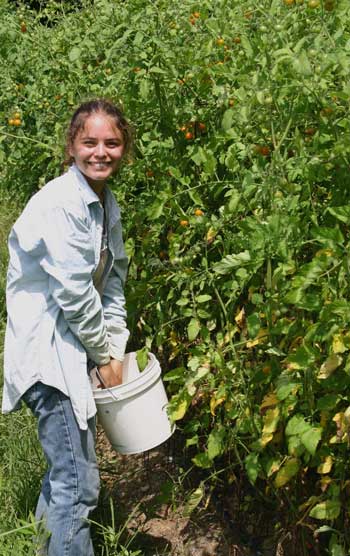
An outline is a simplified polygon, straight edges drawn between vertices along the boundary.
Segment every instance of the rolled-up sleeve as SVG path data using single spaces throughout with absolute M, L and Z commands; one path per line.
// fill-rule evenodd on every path
M 56 207 L 47 212 L 44 218 L 47 222 L 46 232 L 43 239 L 44 245 L 43 254 L 39 263 L 49 277 L 49 292 L 62 311 L 68 326 L 81 343 L 90 359 L 98 365 L 107 364 L 110 360 L 110 354 L 109 343 L 102 305 L 100 297 L 93 285 L 92 276 L 95 266 L 95 254 L 94 241 L 86 218 L 78 212 L 65 207 Z

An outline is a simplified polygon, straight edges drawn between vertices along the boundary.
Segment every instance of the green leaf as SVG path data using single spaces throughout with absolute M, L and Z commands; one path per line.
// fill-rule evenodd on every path
M 260 466 L 258 462 L 258 454 L 256 453 L 251 453 L 246 456 L 244 463 L 245 467 L 249 480 L 252 484 L 255 484 L 260 468 Z
M 166 74 L 166 71 L 161 68 L 158 66 L 153 66 L 149 68 L 149 72 L 151 73 L 160 74 Z
M 338 518 L 340 514 L 341 508 L 341 504 L 339 500 L 327 500 L 320 503 L 313 507 L 310 512 L 310 517 L 321 520 L 333 520 Z
M 183 514 L 185 517 L 189 517 L 194 510 L 199 504 L 201 501 L 203 497 L 205 492 L 204 488 L 201 484 L 197 489 L 193 490 L 188 497 L 184 508 Z
M 339 395 L 335 394 L 326 394 L 326 395 L 322 397 L 317 400 L 317 409 L 323 411 L 327 411 L 331 410 L 335 408 L 339 400 L 341 399 Z
M 295 458 L 291 458 L 286 461 L 284 465 L 280 468 L 276 476 L 274 483 L 277 488 L 281 488 L 286 484 L 298 473 L 300 466 L 299 460 Z
M 223 452 L 224 443 L 223 443 L 225 435 L 225 430 L 223 429 L 220 430 L 214 429 L 210 434 L 208 438 L 207 451 L 208 457 L 212 460 Z
M 136 358 L 139 370 L 141 372 L 145 369 L 148 363 L 148 361 L 149 351 L 147 347 L 143 347 L 142 349 L 136 351 Z
M 318 444 L 321 439 L 322 433 L 322 429 L 320 428 L 313 427 L 309 430 L 304 432 L 301 436 L 301 441 L 303 445 L 304 445 L 306 449 L 312 456 L 315 455 L 317 447 Z
M 192 458 L 192 462 L 198 467 L 205 468 L 210 468 L 212 465 L 212 461 L 209 457 L 207 453 L 201 453 L 198 454 Z
M 75 47 L 72 48 L 69 53 L 69 60 L 72 62 L 74 62 L 79 59 L 81 52 L 80 48 L 75 46 Z
M 174 422 L 183 418 L 191 402 L 192 398 L 188 393 L 187 390 L 184 390 L 179 393 L 174 395 L 171 399 L 168 405 L 167 411 L 170 419 Z
M 241 39 L 241 43 L 245 51 L 248 58 L 253 57 L 254 52 L 253 51 L 251 44 L 248 39 L 245 35 L 242 35 Z
M 294 435 L 287 438 L 288 450 L 288 454 L 291 456 L 295 457 L 299 457 L 305 452 L 305 448 L 302 443 L 300 437 Z
M 201 325 L 197 318 L 192 318 L 189 323 L 187 329 L 188 337 L 189 341 L 193 341 L 197 336 L 200 330 Z
M 149 97 L 150 89 L 150 84 L 148 79 L 143 79 L 140 84 L 140 94 L 141 98 L 145 100 Z
M 337 219 L 346 224 L 350 224 L 350 208 L 347 204 L 346 206 L 332 207 L 330 207 L 327 209 L 329 213 L 336 217 Z
M 277 398 L 281 401 L 285 400 L 291 394 L 296 390 L 300 387 L 299 386 L 292 377 L 290 377 L 286 375 L 281 375 L 278 380 L 276 392 Z
M 330 543 L 330 556 L 347 556 L 343 547 L 339 544 L 335 542 L 334 543 Z
M 163 376 L 163 381 L 175 381 L 182 378 L 184 376 L 185 368 L 183 367 L 179 367 L 170 371 L 164 375 Z
M 212 299 L 212 296 L 207 294 L 203 294 L 195 297 L 196 302 L 199 303 L 203 303 L 208 301 Z
M 251 338 L 255 338 L 257 335 L 260 329 L 261 325 L 260 317 L 259 317 L 258 313 L 251 313 L 247 318 L 247 326 L 250 339 Z
M 305 76 L 309 76 L 312 75 L 312 68 L 309 60 L 305 51 L 303 50 L 298 58 L 295 58 L 293 62 L 293 66 L 295 71 L 300 74 Z
M 306 422 L 303 415 L 299 414 L 298 414 L 294 416 L 288 421 L 285 431 L 286 436 L 295 435 L 301 435 L 306 432 L 310 430 L 311 426 L 310 424 Z
M 309 367 L 313 364 L 315 359 L 315 355 L 305 346 L 300 346 L 294 354 L 289 355 L 287 360 L 289 368 L 294 369 L 304 369 Z
M 202 147 L 198 147 L 198 148 L 191 158 L 197 166 L 203 165 L 205 172 L 210 175 L 215 171 L 216 165 L 216 160 L 214 155 L 211 150 L 206 150 Z
M 231 109 L 227 109 L 224 113 L 222 120 L 222 127 L 224 130 L 225 131 L 229 130 L 232 126 L 232 124 L 234 116 L 234 111 Z
M 249 251 L 247 250 L 237 254 L 228 255 L 218 262 L 213 265 L 213 271 L 218 274 L 226 274 L 233 269 L 250 262 L 251 258 Z

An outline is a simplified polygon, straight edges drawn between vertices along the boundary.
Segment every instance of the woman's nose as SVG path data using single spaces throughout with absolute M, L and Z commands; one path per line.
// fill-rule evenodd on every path
M 106 151 L 105 146 L 103 143 L 99 143 L 96 145 L 95 154 L 100 157 L 104 157 L 106 155 Z

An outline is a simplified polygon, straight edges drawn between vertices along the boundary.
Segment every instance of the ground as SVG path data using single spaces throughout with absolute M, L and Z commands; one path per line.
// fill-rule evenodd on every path
M 121 455 L 112 450 L 101 429 L 99 430 L 97 446 L 103 487 L 99 520 L 104 511 L 106 523 L 111 523 L 110 503 L 112 499 L 115 510 L 115 528 L 120 530 L 124 527 L 121 544 L 128 544 L 130 552 L 126 556 L 133 555 L 132 550 L 141 549 L 140 556 L 291 556 L 296 554 L 290 532 L 281 532 L 277 537 L 273 535 L 273 523 L 262 505 L 246 516 L 237 510 L 237 504 L 229 492 L 221 491 L 220 495 L 209 493 L 202 500 L 198 508 L 189 515 L 186 515 L 186 495 L 189 491 L 189 484 L 181 473 L 183 460 L 178 455 L 182 453 L 181 445 L 177 445 L 176 436 L 165 444 L 144 454 L 128 455 Z M 310 556 L 319 553 L 311 551 Z

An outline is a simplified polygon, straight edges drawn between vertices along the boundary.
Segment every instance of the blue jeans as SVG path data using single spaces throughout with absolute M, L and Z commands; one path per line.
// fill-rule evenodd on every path
M 91 539 L 88 518 L 91 511 L 96 507 L 99 493 L 99 477 L 95 449 L 95 418 L 88 420 L 88 430 L 80 430 L 73 411 L 70 399 L 58 390 L 37 381 L 23 396 L 23 399 L 38 419 L 38 434 L 48 465 L 48 470 L 44 478 L 36 512 L 36 520 L 42 520 L 46 531 L 45 536 L 39 535 L 41 540 L 38 554 L 45 556 L 93 556 L 94 552 Z

